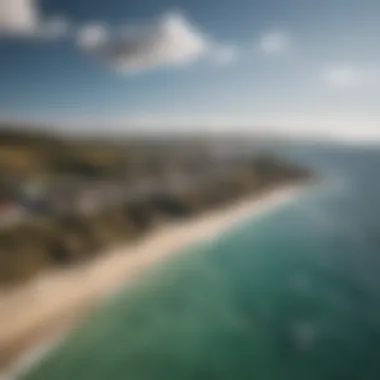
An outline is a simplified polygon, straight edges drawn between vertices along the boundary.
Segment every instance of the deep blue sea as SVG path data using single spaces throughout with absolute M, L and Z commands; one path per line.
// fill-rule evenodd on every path
M 239 223 L 214 242 L 189 248 L 191 254 L 181 255 L 111 298 L 89 316 L 88 321 L 71 335 L 62 346 L 52 352 L 24 379 L 29 380 L 254 380 L 380 380 L 380 149 L 345 147 L 289 146 L 277 149 L 286 157 L 314 169 L 321 179 L 297 199 L 260 218 Z

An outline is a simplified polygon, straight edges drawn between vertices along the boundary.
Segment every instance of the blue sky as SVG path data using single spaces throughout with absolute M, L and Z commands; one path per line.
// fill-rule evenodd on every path
M 138 2 L 119 0 L 0 0 L 0 118 L 6 121 L 45 122 L 60 128 L 99 132 L 103 130 L 117 133 L 134 130 L 240 130 L 256 132 L 266 131 L 316 136 L 371 140 L 380 138 L 380 2 L 376 0 L 259 0 L 142 0 Z

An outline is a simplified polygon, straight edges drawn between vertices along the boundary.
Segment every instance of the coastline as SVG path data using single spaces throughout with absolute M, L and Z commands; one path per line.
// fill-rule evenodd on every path
M 123 285 L 131 281 L 144 271 L 154 269 L 154 264 L 162 262 L 176 254 L 180 254 L 188 245 L 217 238 L 224 230 L 245 219 L 258 216 L 291 200 L 306 186 L 297 184 L 285 186 L 241 199 L 223 208 L 151 231 L 146 237 L 136 243 L 115 249 L 105 255 L 100 256 L 93 262 L 85 266 L 76 267 L 42 276 L 24 286 L 0 295 L 0 379 L 7 373 L 14 373 L 12 370 L 33 359 L 32 351 L 36 354 L 36 349 L 45 345 L 71 329 L 82 319 L 93 305 Z

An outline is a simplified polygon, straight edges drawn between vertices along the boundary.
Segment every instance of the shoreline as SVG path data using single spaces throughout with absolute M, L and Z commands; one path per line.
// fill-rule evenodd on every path
M 189 245 L 215 239 L 226 229 L 249 218 L 257 217 L 295 198 L 307 184 L 286 185 L 241 199 L 221 209 L 214 210 L 198 216 L 152 230 L 138 242 L 114 249 L 84 266 L 74 267 L 67 270 L 43 275 L 27 284 L 7 292 L 0 293 L 0 380 L 11 379 L 19 373 L 20 367 L 29 367 L 42 356 L 55 341 L 77 325 L 92 307 L 122 286 L 132 281 L 142 272 L 154 269 L 154 265 L 169 259 L 176 254 L 180 254 Z

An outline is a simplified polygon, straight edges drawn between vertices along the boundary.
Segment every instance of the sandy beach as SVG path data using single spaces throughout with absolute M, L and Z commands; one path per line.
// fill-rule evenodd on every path
M 85 316 L 91 306 L 94 305 L 119 287 L 131 281 L 144 271 L 154 268 L 154 264 L 169 258 L 190 244 L 217 238 L 223 230 L 246 218 L 259 215 L 295 198 L 304 187 L 293 185 L 274 190 L 260 195 L 255 195 L 238 201 L 222 209 L 213 211 L 194 218 L 164 226 L 151 232 L 138 242 L 114 250 L 85 266 L 76 267 L 69 270 L 46 274 L 23 286 L 7 292 L 0 293 L 0 379 L 2 379 L 1 370 L 5 373 L 22 358 L 29 349 L 61 332 L 67 331 Z

